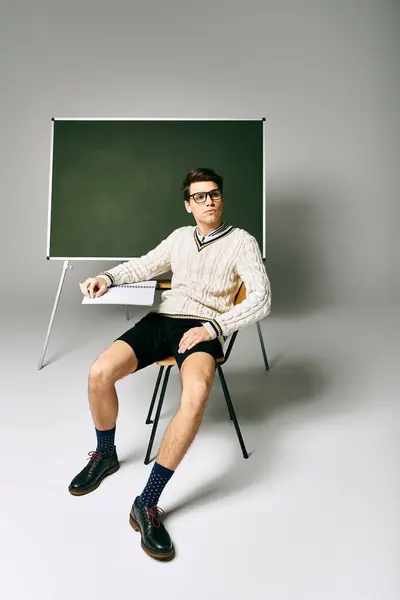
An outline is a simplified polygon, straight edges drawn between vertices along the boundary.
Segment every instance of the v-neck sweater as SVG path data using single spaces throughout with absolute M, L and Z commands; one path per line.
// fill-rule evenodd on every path
M 271 309 L 271 288 L 257 240 L 247 231 L 224 223 L 202 241 L 196 226 L 185 226 L 176 229 L 156 247 L 145 255 L 131 259 L 101 273 L 96 277 L 104 277 L 108 286 L 149 280 L 172 270 L 171 289 L 161 293 L 161 302 L 154 308 L 155 312 L 175 318 L 189 318 L 197 320 L 206 327 L 213 339 L 218 337 L 221 341 L 235 331 L 254 323 L 268 315 Z M 235 298 L 242 281 L 246 287 L 246 298 L 239 304 L 235 305 Z
M 203 236 L 200 232 L 198 225 L 195 229 L 196 233 L 196 234 L 199 240 L 202 242 L 210 241 L 214 236 L 219 235 L 223 231 L 230 226 L 226 223 L 222 223 L 220 226 L 207 234 Z

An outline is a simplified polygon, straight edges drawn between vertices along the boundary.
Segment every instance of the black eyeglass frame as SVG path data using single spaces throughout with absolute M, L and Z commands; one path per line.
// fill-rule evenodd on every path
M 221 188 L 215 188 L 207 192 L 197 192 L 193 194 L 189 195 L 189 199 L 193 198 L 193 201 L 197 204 L 204 204 L 207 200 L 207 196 L 209 196 L 211 200 L 216 201 L 223 199 L 223 195 L 220 189 Z M 205 199 L 202 201 L 197 201 L 194 197 L 197 194 L 201 194 L 199 193 L 205 194 Z M 215 199 L 211 198 L 211 193 L 216 192 L 214 191 L 218 191 L 220 194 L 220 198 Z

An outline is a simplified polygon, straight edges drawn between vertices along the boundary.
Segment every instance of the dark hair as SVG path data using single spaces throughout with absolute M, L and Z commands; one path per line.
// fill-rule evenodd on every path
M 211 181 L 216 183 L 222 194 L 223 190 L 223 178 L 211 169 L 207 168 L 197 168 L 191 170 L 186 176 L 181 186 L 181 191 L 183 192 L 185 201 L 189 201 L 189 193 L 190 185 L 195 182 L 204 181 Z

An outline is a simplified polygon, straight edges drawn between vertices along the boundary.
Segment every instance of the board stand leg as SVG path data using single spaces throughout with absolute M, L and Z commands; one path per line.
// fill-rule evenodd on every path
M 47 348 L 51 331 L 61 292 L 67 270 L 74 267 L 70 265 L 68 260 L 63 262 L 63 268 L 58 288 L 54 303 L 46 336 L 43 352 L 38 366 L 38 370 L 41 370 L 43 366 L 43 363 Z

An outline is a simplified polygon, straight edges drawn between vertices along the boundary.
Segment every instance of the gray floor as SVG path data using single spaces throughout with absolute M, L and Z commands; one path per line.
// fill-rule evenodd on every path
M 143 460 L 150 429 L 144 422 L 157 372 L 154 365 L 117 383 L 120 408 L 116 439 L 122 467 L 93 493 L 75 498 L 66 491 L 71 478 L 86 464 L 87 453 L 95 447 L 95 437 L 87 400 L 88 369 L 98 354 L 145 312 L 135 308 L 128 323 L 123 307 L 71 307 L 64 301 L 59 305 L 43 370 L 37 370 L 53 300 L 35 311 L 21 298 L 2 312 L 1 326 L 2 416 L 1 420 L 2 482 L 0 593 L 5 600 L 41 600 L 157 598 L 167 600 L 211 598 L 270 598 L 274 600 L 398 600 L 399 520 L 397 514 L 399 495 L 399 431 L 398 374 L 399 308 L 384 307 L 324 309 L 297 316 L 271 314 L 262 324 L 271 369 L 265 372 L 255 325 L 240 332 L 225 373 L 250 457 L 244 461 L 217 377 L 199 434 L 158 502 L 166 513 L 165 523 L 177 548 L 176 560 L 164 564 L 153 560 L 140 549 L 140 536 L 129 527 L 128 516 L 134 496 L 142 490 L 153 464 L 145 466 Z M 176 367 L 172 373 L 154 450 L 154 458 L 166 426 L 178 407 L 180 386 Z

